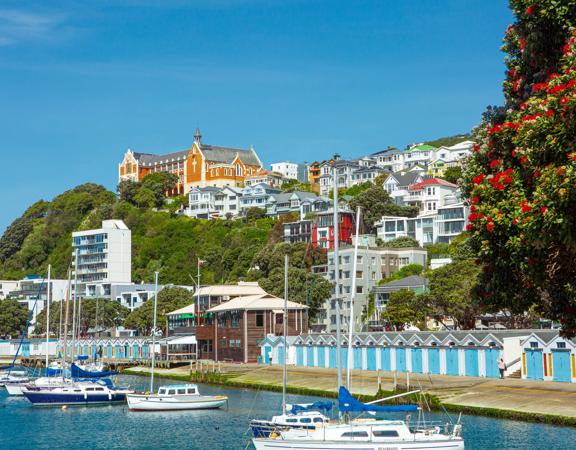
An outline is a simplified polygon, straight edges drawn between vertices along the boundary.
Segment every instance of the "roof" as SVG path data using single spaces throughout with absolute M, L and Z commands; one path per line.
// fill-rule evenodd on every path
M 437 148 L 433 146 L 426 144 L 420 144 L 412 147 L 408 150 L 408 152 L 417 151 L 423 151 L 434 150 Z
M 184 336 L 173 339 L 169 341 L 168 340 L 168 345 L 183 345 L 187 344 L 189 345 L 193 344 L 197 344 L 196 336 L 192 335 L 188 335 L 190 336 Z
M 162 161 L 181 160 L 185 160 L 189 152 L 188 148 L 187 150 L 183 150 L 166 154 L 160 155 L 145 153 L 133 152 L 134 158 L 145 166 L 150 166 L 161 162 Z
M 418 178 L 423 176 L 420 173 L 416 172 L 396 172 L 390 175 L 390 176 L 394 177 L 398 182 L 399 186 L 408 186 L 414 184 Z
M 426 186 L 433 185 L 439 185 L 448 187 L 456 189 L 458 188 L 458 186 L 445 180 L 438 178 L 430 178 L 416 184 L 412 184 L 409 188 L 409 190 L 417 190 L 422 189 Z
M 237 297 L 229 301 L 220 304 L 208 310 L 208 312 L 221 312 L 233 310 L 272 310 L 283 311 L 285 305 L 285 300 L 269 294 L 263 294 L 259 295 L 256 295 Z M 307 309 L 308 306 L 297 303 L 291 301 L 287 301 L 287 305 L 288 309 Z
M 266 292 L 259 286 L 257 282 L 240 282 L 242 283 L 231 285 L 216 285 L 201 287 L 198 292 L 194 294 L 195 297 L 199 295 L 202 296 L 234 296 L 232 297 L 251 295 L 266 294 Z
M 395 290 L 405 288 L 415 288 L 429 285 L 428 284 L 428 280 L 425 278 L 417 275 L 413 275 L 398 280 L 392 281 L 383 285 L 374 287 L 374 291 L 381 290 L 387 291 L 391 289 Z

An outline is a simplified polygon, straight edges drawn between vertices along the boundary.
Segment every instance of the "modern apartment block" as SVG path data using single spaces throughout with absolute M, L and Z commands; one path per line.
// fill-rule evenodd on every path
M 368 235 L 359 237 L 356 271 L 356 283 L 355 292 L 352 293 L 352 279 L 354 275 L 354 245 L 341 246 L 339 253 L 339 270 L 341 309 L 341 325 L 343 329 L 347 329 L 352 294 L 354 295 L 354 328 L 359 331 L 362 326 L 361 317 L 368 304 L 368 296 L 372 289 L 381 279 L 389 277 L 392 273 L 409 264 L 419 264 L 425 267 L 427 262 L 427 251 L 422 248 L 393 248 L 377 247 L 374 236 Z M 332 332 L 336 331 L 336 296 L 334 291 L 332 296 L 324 305 L 319 312 L 314 329 Z M 315 267 L 314 273 L 325 273 L 325 277 L 333 283 L 335 279 L 335 268 L 334 251 L 329 251 L 326 271 L 320 270 L 320 266 Z M 356 238 L 352 237 L 353 244 Z
M 73 257 L 73 266 L 78 268 L 76 274 L 79 287 L 79 295 L 90 297 L 111 297 L 111 284 L 131 284 L 131 232 L 122 220 L 104 220 L 100 229 L 96 229 L 76 232 L 72 233 Z
M 298 180 L 298 172 L 299 164 L 288 161 L 282 161 L 284 162 L 272 163 L 271 168 L 273 172 L 280 173 L 285 177 L 289 179 L 293 179 Z

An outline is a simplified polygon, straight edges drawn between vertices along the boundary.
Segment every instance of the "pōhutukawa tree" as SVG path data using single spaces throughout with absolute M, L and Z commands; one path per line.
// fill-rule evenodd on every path
M 505 107 L 488 110 L 475 134 L 478 144 L 465 172 L 465 189 L 472 203 L 469 228 L 482 270 L 476 293 L 486 309 L 507 309 L 514 313 L 526 311 L 535 305 L 536 311 L 543 316 L 561 322 L 565 335 L 576 336 L 576 36 L 576 0 L 510 0 L 517 20 L 506 32 L 503 49 L 506 53 L 507 76 L 504 83 Z

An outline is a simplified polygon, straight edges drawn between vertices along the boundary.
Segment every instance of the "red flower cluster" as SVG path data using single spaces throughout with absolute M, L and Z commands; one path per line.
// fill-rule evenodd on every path
M 480 200 L 478 196 L 476 196 L 471 199 L 471 203 L 474 205 L 479 203 Z
M 502 164 L 502 160 L 498 159 L 494 159 L 496 160 L 490 161 L 490 168 L 493 169 L 493 168 Z
M 505 122 L 504 124 L 504 128 L 510 129 L 517 130 L 520 128 L 520 124 L 513 122 Z
M 528 157 L 526 156 L 522 156 L 520 160 L 521 165 L 522 164 L 524 164 L 528 161 Z
M 494 228 L 494 223 L 490 222 L 488 223 L 487 223 L 486 227 L 487 231 L 492 232 Z
M 532 6 L 528 6 L 526 10 L 526 14 L 529 16 L 531 16 L 532 15 L 534 11 L 534 7 Z
M 469 222 L 473 222 L 477 220 L 481 220 L 484 216 L 482 212 L 476 213 L 472 212 L 468 217 Z
M 488 135 L 490 135 L 501 132 L 503 129 L 503 128 L 502 124 L 496 124 L 495 126 L 488 129 Z
M 527 200 L 522 200 L 521 205 L 521 210 L 523 213 L 527 213 L 531 211 L 532 211 L 532 207 L 529 204 Z
M 548 110 L 547 108 L 546 115 L 547 117 L 551 117 L 555 114 L 554 113 L 553 109 L 549 108 Z
M 493 176 L 490 180 L 494 189 L 499 190 L 504 190 L 506 185 L 512 184 L 513 180 L 511 176 L 514 170 L 510 168 L 503 171 L 499 172 Z
M 476 185 L 480 183 L 484 180 L 485 176 L 484 173 L 482 173 L 473 178 L 473 183 Z
M 475 152 L 479 151 L 480 147 L 480 145 L 479 144 L 475 144 L 473 147 L 473 151 Z
M 537 113 L 533 115 L 527 115 L 522 117 L 522 121 L 525 122 L 532 121 L 538 119 L 540 116 L 541 118 L 541 113 Z

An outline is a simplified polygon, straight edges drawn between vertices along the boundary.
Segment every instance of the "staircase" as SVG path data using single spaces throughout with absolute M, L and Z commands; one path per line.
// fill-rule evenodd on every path
M 521 369 L 519 369 L 515 371 L 506 376 L 506 378 L 519 379 L 521 378 Z

